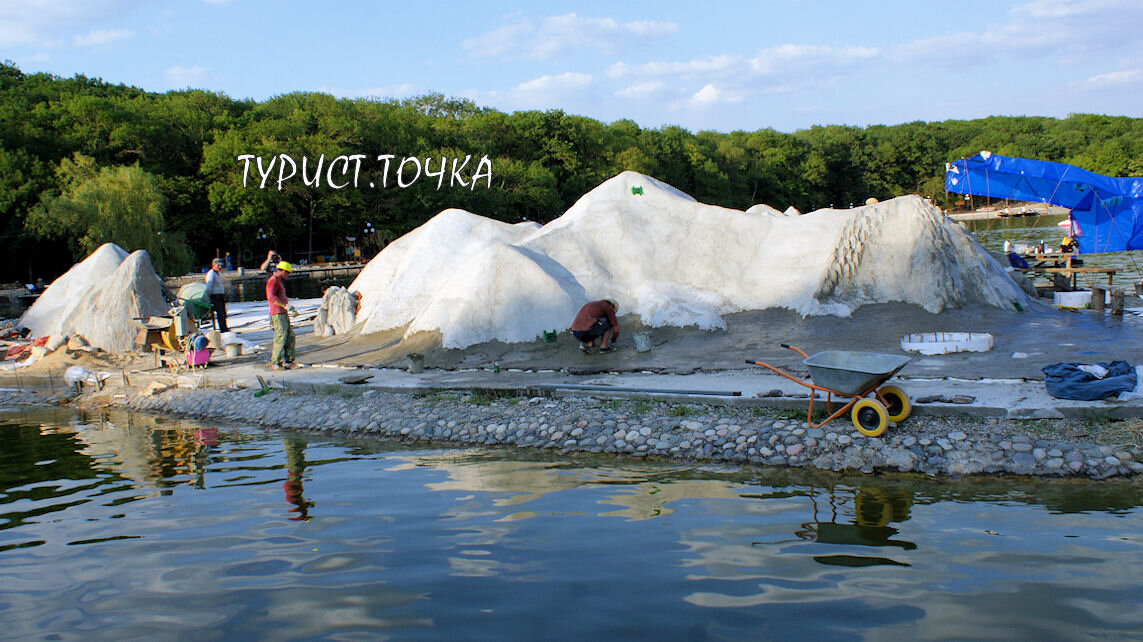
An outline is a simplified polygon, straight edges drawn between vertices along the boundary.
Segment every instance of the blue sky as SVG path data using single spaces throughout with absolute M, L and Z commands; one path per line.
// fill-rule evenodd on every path
M 0 56 L 28 72 L 47 72 L 67 78 L 77 73 L 156 91 L 195 87 L 258 100 L 293 91 L 322 91 L 339 96 L 408 97 L 436 91 L 507 112 L 525 109 L 558 109 L 608 122 L 627 117 L 644 127 L 680 125 L 690 130 L 798 130 L 818 124 L 866 125 L 1010 115 L 1064 116 L 1080 112 L 1143 116 L 1143 0 L 905 1 L 764 0 L 756 2 L 390 2 L 303 2 L 248 0 L 0 0 Z

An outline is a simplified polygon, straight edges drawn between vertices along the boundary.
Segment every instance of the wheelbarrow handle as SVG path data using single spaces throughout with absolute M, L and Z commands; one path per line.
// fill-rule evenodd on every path
M 782 343 L 780 346 L 794 351 L 801 355 L 804 358 L 809 358 L 809 355 L 800 349 L 796 347 L 786 343 Z

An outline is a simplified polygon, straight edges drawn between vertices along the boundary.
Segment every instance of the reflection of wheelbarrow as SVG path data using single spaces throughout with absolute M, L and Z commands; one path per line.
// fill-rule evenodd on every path
M 811 389 L 807 421 L 814 429 L 852 410 L 852 421 L 859 432 L 867 436 L 879 436 L 884 432 L 889 422 L 903 421 L 911 412 L 911 403 L 906 393 L 895 386 L 881 386 L 909 362 L 909 357 L 876 353 L 841 351 L 826 351 L 810 356 L 797 347 L 781 344 L 805 357 L 803 362 L 810 370 L 811 384 L 799 379 L 776 367 L 761 361 L 745 360 L 750 364 L 761 366 Z M 827 413 L 833 408 L 832 395 L 852 399 L 819 423 L 813 423 L 814 399 L 818 391 L 827 393 Z

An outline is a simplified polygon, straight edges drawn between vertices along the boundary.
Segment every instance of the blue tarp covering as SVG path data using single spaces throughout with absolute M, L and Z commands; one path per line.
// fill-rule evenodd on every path
M 994 198 L 1047 203 L 1070 209 L 1072 219 L 1081 232 L 1076 239 L 1079 253 L 1111 252 L 1143 249 L 1143 177 L 1107 177 L 1067 164 L 1010 157 L 982 152 L 974 156 L 946 164 L 945 188 L 947 192 L 985 196 Z

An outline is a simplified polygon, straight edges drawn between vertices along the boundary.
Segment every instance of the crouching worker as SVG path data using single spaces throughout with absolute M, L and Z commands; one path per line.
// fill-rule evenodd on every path
M 288 316 L 297 314 L 297 310 L 287 300 L 284 283 L 292 269 L 292 264 L 281 260 L 276 266 L 274 274 L 267 282 L 266 293 L 272 326 L 274 331 L 273 346 L 271 356 L 271 370 L 293 369 L 299 367 L 295 362 L 295 336 Z
M 618 322 L 616 318 L 617 305 L 611 298 L 588 302 L 580 309 L 572 323 L 571 330 L 576 339 L 580 341 L 580 350 L 587 354 L 592 353 L 596 338 L 600 340 L 600 352 L 610 352 L 616 349 L 612 344 L 618 339 L 619 333 Z

